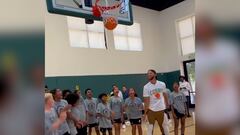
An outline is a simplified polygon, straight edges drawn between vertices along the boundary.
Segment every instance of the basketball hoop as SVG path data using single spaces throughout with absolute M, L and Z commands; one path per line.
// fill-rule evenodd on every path
M 122 4 L 125 1 L 123 0 L 118 0 L 120 1 L 114 4 L 109 6 L 108 0 L 105 0 L 105 6 L 103 6 L 99 4 L 100 0 L 96 0 L 95 5 L 94 4 L 92 8 L 93 14 L 94 16 L 98 17 L 102 17 L 103 19 L 104 26 L 106 29 L 111 30 L 115 29 L 118 24 L 118 16 L 117 18 L 118 14 L 116 13 L 121 13 L 121 11 L 119 11 L 123 8 L 120 8 Z M 113 0 L 111 1 L 115 1 L 117 0 Z M 115 11 L 117 10 L 118 12 Z

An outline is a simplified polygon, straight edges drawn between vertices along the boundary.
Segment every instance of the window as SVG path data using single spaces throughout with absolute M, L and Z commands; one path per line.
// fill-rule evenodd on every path
M 69 36 L 70 46 L 72 47 L 91 48 L 106 49 L 105 42 L 104 32 L 104 28 L 103 23 L 98 21 L 94 21 L 94 24 L 87 24 L 85 23 L 85 19 L 72 17 L 67 17 L 68 27 L 69 32 Z
M 114 39 L 115 49 L 117 50 L 134 51 L 142 51 L 143 49 L 141 34 L 140 24 L 139 23 L 135 23 L 131 26 L 121 25 L 119 23 L 117 27 L 114 31 L 113 29 Z
M 191 16 L 191 17 L 186 18 L 182 20 L 177 21 L 178 33 L 178 35 L 181 47 L 182 55 L 186 55 L 190 54 L 195 53 L 195 16 Z

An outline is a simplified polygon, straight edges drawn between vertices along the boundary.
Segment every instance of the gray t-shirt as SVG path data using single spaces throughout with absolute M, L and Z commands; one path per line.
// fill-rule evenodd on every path
M 166 88 L 165 91 L 167 95 L 168 99 L 168 103 L 170 104 L 170 99 L 171 91 L 170 90 Z
M 111 109 L 114 113 L 114 118 L 112 119 L 120 119 L 122 116 L 122 111 L 123 103 L 123 99 L 122 98 L 113 96 L 112 98 L 111 96 L 110 103 L 110 107 Z
M 99 117 L 99 127 L 102 128 L 112 128 L 112 123 L 110 119 L 107 119 L 111 117 L 111 112 L 110 105 L 108 104 L 99 103 L 97 107 L 97 113 L 98 113 L 102 115 L 103 116 Z
M 58 117 L 57 118 L 57 114 L 55 110 L 55 109 L 52 108 L 50 112 L 45 112 L 45 134 L 43 135 L 59 135 L 57 130 L 51 130 L 52 125 L 55 121 L 56 123 L 56 121 Z
M 142 114 L 143 106 L 141 99 L 137 97 L 133 98 L 135 99 L 128 98 L 125 100 L 125 104 L 127 111 L 127 112 L 129 119 L 136 119 L 141 118 Z
M 99 101 L 95 98 L 91 98 L 93 99 L 85 99 L 85 102 L 88 112 L 94 115 L 93 116 L 89 116 L 88 114 L 88 119 L 87 120 L 88 124 L 92 124 L 97 123 L 96 111 L 98 102 Z
M 56 111 L 58 115 L 58 117 L 60 113 L 63 108 L 68 105 L 67 101 L 62 99 L 58 102 L 55 102 L 54 108 Z M 59 135 L 62 135 L 67 132 L 69 133 L 70 131 L 69 127 L 66 120 L 60 125 L 60 126 L 58 130 Z
M 75 113 L 78 113 L 79 118 L 78 116 L 77 118 L 81 119 L 79 120 L 87 121 L 87 115 L 86 114 L 87 110 L 86 105 L 82 96 L 81 95 L 77 103 L 76 108 L 77 109 L 79 110 L 75 110 Z
M 170 102 L 174 109 L 175 109 L 180 113 L 185 114 L 186 112 L 185 103 L 187 100 L 183 92 L 179 91 L 181 92 L 172 92 L 170 98 L 171 96 L 170 101 Z

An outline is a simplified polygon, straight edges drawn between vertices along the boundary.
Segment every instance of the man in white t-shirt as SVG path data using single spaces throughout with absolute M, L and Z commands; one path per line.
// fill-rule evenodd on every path
M 186 80 L 184 76 L 180 76 L 179 79 L 180 92 L 181 90 L 185 96 L 187 100 L 186 105 L 187 103 L 187 116 L 190 117 L 191 117 L 190 113 L 189 112 L 189 107 L 191 102 L 190 97 L 190 93 L 192 90 L 192 88 L 189 82 L 187 81 Z
M 155 121 L 157 121 L 163 135 L 167 135 L 170 133 L 164 133 L 163 120 L 164 122 L 164 111 L 168 106 L 168 98 L 165 90 L 166 88 L 166 87 L 165 83 L 157 80 L 157 74 L 155 70 L 151 69 L 149 71 L 148 69 L 147 77 L 149 81 L 144 87 L 143 93 L 145 109 L 145 118 L 148 118 L 149 125 L 148 126 L 148 135 L 153 135 L 153 129 Z

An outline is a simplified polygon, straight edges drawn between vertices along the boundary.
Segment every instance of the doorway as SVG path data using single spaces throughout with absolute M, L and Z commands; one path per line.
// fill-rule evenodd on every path
M 192 91 L 190 93 L 190 108 L 194 108 L 195 106 L 195 98 L 196 94 L 195 83 L 196 83 L 195 78 L 195 59 L 190 60 L 184 61 L 183 62 L 184 74 L 186 78 L 186 80 L 190 83 L 192 87 Z

